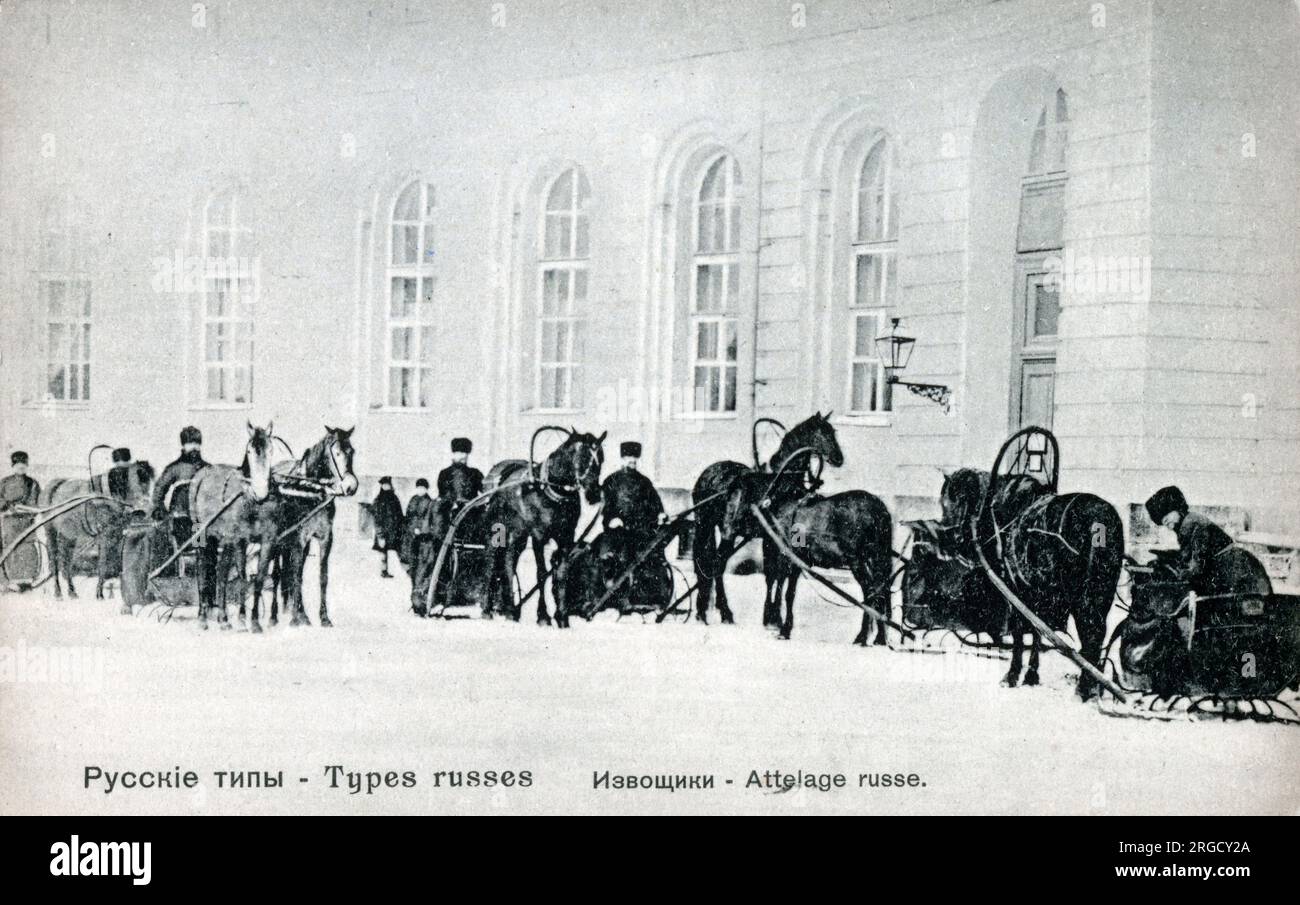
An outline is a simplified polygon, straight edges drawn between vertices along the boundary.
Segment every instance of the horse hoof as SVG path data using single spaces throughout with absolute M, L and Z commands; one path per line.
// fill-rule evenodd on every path
M 552 622 L 551 618 L 547 617 L 539 617 L 537 620 L 537 626 L 544 626 L 548 627 L 552 626 Z
M 333 627 L 332 621 L 326 616 L 321 616 L 319 620 L 319 627 L 326 628 Z
M 249 625 L 249 631 L 254 634 L 259 634 L 263 632 L 262 627 L 259 622 L 255 621 Z
M 1013 688 L 1019 684 L 1017 677 L 1008 675 L 1002 679 L 1000 684 L 1004 687 Z
M 233 625 L 228 622 L 222 622 L 220 626 L 221 631 L 230 631 L 233 629 Z
M 123 604 L 119 611 L 119 615 L 125 615 L 129 616 L 134 614 L 132 608 L 129 604 Z
M 1028 672 L 1025 676 L 1022 684 L 1027 687 L 1036 686 L 1039 684 L 1039 675 L 1035 672 Z

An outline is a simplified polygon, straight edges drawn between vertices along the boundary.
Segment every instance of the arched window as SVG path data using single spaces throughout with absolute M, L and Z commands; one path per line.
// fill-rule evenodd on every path
M 538 265 L 537 372 L 537 408 L 544 410 L 578 409 L 582 405 L 580 371 L 582 360 L 583 319 L 585 315 L 588 286 L 589 233 L 587 207 L 591 189 L 581 168 L 571 167 L 553 180 L 545 194 L 542 252 Z
M 413 181 L 400 192 L 393 209 L 388 274 L 388 324 L 386 361 L 387 383 L 387 405 L 396 408 L 425 408 L 433 405 L 435 351 L 433 317 L 435 233 L 433 219 L 436 203 L 434 187 L 422 181 Z
M 739 169 L 733 157 L 723 153 L 711 161 L 705 169 L 696 200 L 690 315 L 690 364 L 693 386 L 693 407 L 696 412 L 711 413 L 735 412 L 737 404 L 739 277 L 740 226 Z
M 38 284 L 45 328 L 44 335 L 44 400 L 54 402 L 85 402 L 90 399 L 91 287 L 82 258 L 83 243 L 74 200 L 62 195 L 47 203 L 43 216 Z
M 875 339 L 886 332 L 888 313 L 896 304 L 897 292 L 898 203 L 893 149 L 887 139 L 881 138 L 869 147 L 857 176 L 853 218 L 851 294 L 849 299 L 848 334 L 849 339 L 848 410 L 855 414 L 889 411 L 891 403 L 883 362 L 879 357 Z
M 253 390 L 253 320 L 257 286 L 257 263 L 252 256 L 252 234 L 243 198 L 233 189 L 212 195 L 204 209 L 204 251 L 202 295 L 202 361 L 204 402 L 210 404 L 251 405 Z
M 1069 123 L 1067 99 L 1063 89 L 1057 89 L 1053 101 L 1044 105 L 1037 122 L 1031 145 L 1030 161 L 1027 176 L 1038 176 L 1062 172 L 1066 170 L 1066 149 L 1068 145 L 1068 127 Z

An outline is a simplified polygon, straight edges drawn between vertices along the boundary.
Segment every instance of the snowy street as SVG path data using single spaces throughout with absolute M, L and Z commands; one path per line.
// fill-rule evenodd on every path
M 406 577 L 382 580 L 367 540 L 343 533 L 335 547 L 330 607 L 334 629 L 318 628 L 314 595 L 307 602 L 312 628 L 278 626 L 257 637 L 241 630 L 200 632 L 192 608 L 163 624 L 148 614 L 118 615 L 119 600 L 94 601 L 92 580 L 81 579 L 79 601 L 55 601 L 49 587 L 0 599 L 0 813 L 451 812 L 577 810 L 902 813 L 967 812 L 1090 814 L 1300 812 L 1300 730 L 1286 726 L 1209 722 L 1161 723 L 1109 717 L 1073 698 L 1073 667 L 1058 655 L 1045 654 L 1042 687 L 1001 689 L 1005 661 L 965 653 L 913 654 L 851 646 L 858 612 L 824 602 L 803 582 L 792 641 L 782 643 L 761 627 L 762 577 L 728 576 L 738 625 L 645 622 L 608 613 L 566 631 L 536 626 L 530 603 L 522 621 L 420 620 L 406 611 Z M 87 766 L 108 772 L 194 770 L 201 779 L 196 789 L 122 789 L 82 781 Z M 846 788 L 779 793 L 745 786 L 753 770 L 845 775 Z M 711 775 L 715 788 L 674 792 L 592 787 L 603 772 L 618 776 Z M 414 772 L 416 785 L 350 794 L 344 781 L 332 789 L 325 769 L 333 764 L 360 773 Z M 436 772 L 530 771 L 529 787 L 451 788 Z M 284 771 L 282 789 L 217 788 L 214 771 Z M 899 788 L 871 786 L 863 774 L 917 774 L 916 784 Z M 308 562 L 308 589 L 315 589 L 315 558 Z

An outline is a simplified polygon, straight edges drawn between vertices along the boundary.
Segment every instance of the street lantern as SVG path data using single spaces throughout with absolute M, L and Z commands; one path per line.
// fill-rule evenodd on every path
M 887 382 L 891 385 L 905 386 L 913 393 L 940 405 L 946 414 L 951 410 L 951 389 L 945 385 L 922 383 L 902 380 L 898 375 L 908 366 L 916 341 L 914 337 L 899 334 L 898 329 L 901 319 L 895 316 L 891 321 L 890 333 L 879 337 L 875 340 L 879 356 L 885 364 Z

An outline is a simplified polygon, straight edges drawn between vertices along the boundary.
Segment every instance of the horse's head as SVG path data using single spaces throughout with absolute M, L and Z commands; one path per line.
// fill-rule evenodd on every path
M 834 468 L 844 464 L 844 457 L 834 428 L 830 421 L 831 411 L 824 415 L 818 412 L 795 426 L 785 435 L 773 460 L 774 465 L 778 467 L 792 454 L 802 448 L 809 448 Z
M 131 510 L 148 511 L 155 475 L 153 467 L 146 461 L 132 461 L 112 468 L 107 476 L 110 495 L 121 501 Z
M 603 444 L 607 431 L 597 437 L 588 433 L 579 433 L 576 428 L 572 428 L 566 441 L 547 457 L 547 475 L 560 478 L 582 492 L 588 503 L 593 505 L 600 501 L 601 494 L 600 478 L 603 465 Z
M 358 480 L 353 471 L 353 463 L 355 452 L 350 440 L 355 428 L 342 429 L 326 426 L 326 436 L 323 441 L 326 460 L 329 471 L 327 477 L 332 483 L 333 489 L 337 495 L 350 496 L 358 490 Z
M 254 426 L 251 422 L 246 422 L 249 438 L 246 444 L 244 459 L 240 469 L 249 481 L 248 492 L 256 502 L 264 501 L 270 494 L 271 459 L 274 435 L 272 421 L 264 428 Z
M 940 493 L 940 503 L 942 514 L 942 523 L 946 526 L 960 528 L 963 536 L 968 533 L 971 519 L 976 515 L 981 504 L 987 485 L 988 473 L 969 468 L 960 468 L 953 472 L 945 474 Z

